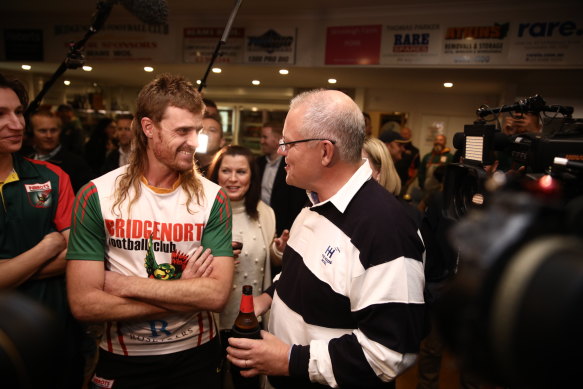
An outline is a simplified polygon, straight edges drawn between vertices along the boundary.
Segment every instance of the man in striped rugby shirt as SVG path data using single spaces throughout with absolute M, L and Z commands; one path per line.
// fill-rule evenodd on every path
M 364 136 L 364 120 L 359 108 L 349 97 L 339 91 L 317 90 L 300 94 L 293 99 L 286 119 L 279 151 L 286 159 L 287 183 L 307 190 L 312 206 L 303 209 L 294 222 L 283 258 L 283 267 L 271 290 L 255 299 L 255 310 L 259 315 L 271 308 L 269 332 L 262 332 L 263 340 L 231 339 L 228 351 L 231 362 L 245 369 L 241 375 L 267 374 L 275 388 L 347 387 L 354 388 L 394 387 L 394 378 L 414 363 L 423 334 L 424 312 L 424 269 L 423 260 L 424 246 L 415 222 L 410 218 L 399 201 L 372 179 L 369 164 L 360 158 Z

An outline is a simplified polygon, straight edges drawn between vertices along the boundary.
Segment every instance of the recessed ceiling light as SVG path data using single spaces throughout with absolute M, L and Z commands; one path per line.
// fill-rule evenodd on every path
M 150 66 L 145 66 L 144 69 L 144 71 L 149 72 L 153 72 L 154 70 L 154 68 Z
M 287 69 L 280 69 L 279 72 L 279 74 L 284 75 L 285 75 L 289 74 L 289 70 Z
M 63 81 L 64 85 L 68 86 L 72 83 L 68 80 L 65 80 Z
M 331 79 L 328 79 L 328 83 L 333 84 L 337 83 L 337 80 L 333 78 L 329 78 Z
M 217 67 L 213 67 L 215 68 L 212 68 L 212 72 L 217 73 L 221 73 L 222 71 L 222 69 Z
M 83 70 L 87 72 L 89 72 L 93 70 L 94 69 L 90 66 L 85 65 L 85 66 L 82 67 Z
M 449 82 L 445 82 L 444 81 L 443 86 L 447 88 L 451 88 L 453 87 L 453 83 Z
M 258 80 L 254 80 L 253 79 L 252 84 L 258 86 L 256 85 L 260 85 L 261 82 Z
M 21 65 L 21 68 L 24 70 L 29 70 L 31 69 L 31 65 L 28 65 L 25 64 Z
M 199 79 L 195 82 L 199 85 L 200 85 L 202 81 Z

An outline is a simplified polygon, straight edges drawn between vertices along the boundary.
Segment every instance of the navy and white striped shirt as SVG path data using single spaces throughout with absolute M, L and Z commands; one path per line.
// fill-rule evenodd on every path
M 424 275 L 423 260 L 424 246 L 416 225 L 396 198 L 372 179 L 369 164 L 365 162 L 344 186 L 329 200 L 303 209 L 294 222 L 283 258 L 283 269 L 276 281 L 271 310 L 269 331 L 293 347 L 290 358 L 290 377 L 269 378 L 278 387 L 310 387 L 312 382 L 332 387 L 392 387 L 394 378 L 414 363 L 422 336 L 424 316 Z

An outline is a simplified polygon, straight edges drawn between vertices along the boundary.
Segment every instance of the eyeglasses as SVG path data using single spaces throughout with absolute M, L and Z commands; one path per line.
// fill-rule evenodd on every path
M 328 141 L 335 145 L 336 141 L 328 139 L 322 138 L 316 138 L 304 139 L 295 141 L 285 142 L 283 138 L 278 141 L 279 148 L 281 152 L 287 152 L 291 149 L 291 145 L 293 145 L 297 143 L 300 143 L 312 141 Z

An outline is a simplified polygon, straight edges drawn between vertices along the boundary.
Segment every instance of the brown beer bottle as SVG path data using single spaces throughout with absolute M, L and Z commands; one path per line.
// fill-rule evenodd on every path
M 244 338 L 261 339 L 260 332 L 260 328 L 258 320 L 254 313 L 253 297 L 252 293 L 253 289 L 251 285 L 244 285 L 242 288 L 242 295 L 240 305 L 240 311 L 232 327 L 231 336 L 239 338 Z
M 252 286 L 248 285 L 244 285 L 242 288 L 242 294 L 240 306 L 240 311 L 235 321 L 231 330 L 230 337 L 243 338 L 261 339 L 259 322 L 254 313 L 253 297 L 252 292 Z M 259 389 L 260 387 L 259 377 L 257 376 L 249 378 L 245 378 L 240 375 L 241 368 L 231 364 L 230 370 L 234 388 L 237 389 Z

